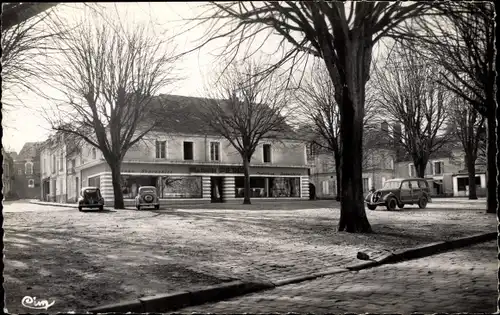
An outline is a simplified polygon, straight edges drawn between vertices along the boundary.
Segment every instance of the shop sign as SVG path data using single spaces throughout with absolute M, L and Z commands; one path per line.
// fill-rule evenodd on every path
M 221 166 L 217 167 L 209 166 L 198 166 L 194 167 L 189 167 L 189 172 L 192 173 L 244 173 L 244 168 L 240 166 Z
M 123 173 L 156 173 L 169 174 L 174 173 L 170 170 L 161 170 L 163 169 L 156 170 L 146 169 L 136 170 L 124 169 L 120 171 Z
M 273 172 L 257 172 L 254 174 L 265 175 L 272 175 L 291 176 L 301 176 L 302 174 L 295 172 L 280 172 L 277 174 Z

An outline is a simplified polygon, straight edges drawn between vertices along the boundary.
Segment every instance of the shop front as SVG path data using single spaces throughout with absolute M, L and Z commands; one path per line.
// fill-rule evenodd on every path
M 243 168 L 239 166 L 209 165 L 181 165 L 144 163 L 123 163 L 122 168 L 121 185 L 126 205 L 132 204 L 140 186 L 153 186 L 157 188 L 158 194 L 163 204 L 175 201 L 185 202 L 189 201 L 204 202 L 228 202 L 232 200 L 239 200 L 243 198 L 244 190 L 244 181 Z M 309 199 L 307 168 L 273 167 L 256 166 L 250 168 L 250 184 L 251 198 L 268 199 L 281 199 L 285 198 L 298 199 Z M 106 173 L 100 174 L 101 189 L 106 200 L 113 200 L 113 195 L 111 180 L 111 174 Z

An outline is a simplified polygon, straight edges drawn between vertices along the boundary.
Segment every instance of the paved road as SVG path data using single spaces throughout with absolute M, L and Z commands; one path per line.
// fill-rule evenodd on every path
M 496 242 L 490 242 L 446 253 L 396 264 L 386 265 L 371 269 L 326 277 L 293 285 L 289 285 L 270 290 L 216 303 L 182 309 L 180 312 L 251 313 L 285 312 L 340 313 L 350 312 L 361 313 L 369 312 L 384 313 L 399 313 L 408 314 L 414 312 L 432 313 L 441 312 L 481 312 L 492 313 L 496 311 L 497 287 L 497 262 L 496 257 L 497 251 Z
M 18 201 L 3 201 L 3 212 L 6 213 L 34 212 L 44 212 L 42 213 L 49 212 L 70 211 L 74 211 L 75 208 L 68 206 L 69 207 L 52 206 L 40 205 L 31 203 L 27 200 L 20 200 Z

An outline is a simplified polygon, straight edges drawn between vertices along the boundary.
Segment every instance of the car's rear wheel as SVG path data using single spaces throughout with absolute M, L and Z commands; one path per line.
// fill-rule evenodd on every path
M 426 208 L 427 202 L 428 202 L 427 197 L 421 197 L 418 204 L 420 209 L 422 209 Z
M 155 205 L 155 209 L 158 210 L 159 210 L 160 206 L 159 205 Z
M 371 210 L 375 210 L 377 206 L 373 205 L 367 205 L 368 209 Z
M 136 206 L 137 210 L 140 210 L 142 208 L 140 207 L 142 206 L 138 205 Z
M 104 210 L 103 206 L 99 206 L 99 211 L 103 211 Z
M 78 209 L 80 212 L 83 211 L 82 207 L 79 206 Z
M 394 198 L 389 198 L 391 199 L 387 200 L 386 205 L 387 210 L 392 211 L 394 211 L 396 208 L 397 204 L 397 200 Z

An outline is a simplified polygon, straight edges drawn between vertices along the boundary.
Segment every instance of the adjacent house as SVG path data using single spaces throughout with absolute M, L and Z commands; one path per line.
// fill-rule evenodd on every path
M 15 192 L 20 199 L 36 199 L 40 198 L 40 148 L 41 142 L 26 142 L 19 153 L 14 160 L 14 178 L 12 190 Z
M 14 179 L 14 162 L 10 154 L 8 153 L 2 148 L 2 159 L 3 157 L 2 164 L 2 193 L 5 199 L 9 199 L 13 197 L 12 192 L 13 185 Z
M 162 126 L 150 132 L 127 152 L 121 166 L 121 186 L 126 205 L 132 205 L 139 187 L 151 185 L 157 187 L 162 204 L 170 201 L 183 202 L 221 202 L 242 201 L 244 181 L 241 157 L 228 141 L 215 133 L 198 113 L 197 109 L 204 100 L 200 98 L 171 95 L 161 95 L 162 102 L 168 104 L 168 114 Z M 73 201 L 78 195 L 79 188 L 87 186 L 99 186 L 107 204 L 112 205 L 114 200 L 111 171 L 99 150 L 89 145 L 79 145 L 76 150 L 68 149 L 71 142 L 60 135 L 55 140 L 48 140 L 41 154 L 43 189 L 41 194 L 49 196 L 50 200 Z M 264 139 L 256 150 L 251 160 L 250 174 L 251 198 L 260 200 L 309 199 L 309 179 L 305 143 L 294 138 L 293 129 L 275 139 Z

